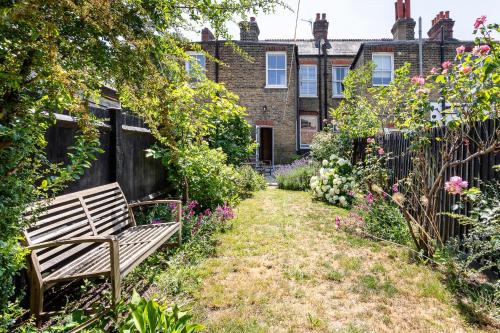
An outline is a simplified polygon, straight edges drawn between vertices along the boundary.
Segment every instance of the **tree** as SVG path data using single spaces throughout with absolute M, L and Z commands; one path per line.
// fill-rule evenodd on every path
M 215 108 L 220 111 L 230 103 L 225 98 L 233 99 L 219 85 L 203 83 L 198 88 L 207 90 L 200 95 L 210 96 L 208 102 L 195 98 L 186 85 L 187 77 L 182 63 L 190 57 L 185 51 L 189 43 L 179 32 L 206 23 L 211 26 L 219 37 L 228 37 L 226 23 L 238 16 L 245 18 L 248 12 L 271 11 L 282 2 L 278 0 L 249 1 L 240 0 L 205 1 L 201 0 L 154 0 L 146 1 L 66 0 L 20 0 L 3 2 L 0 6 L 0 243 L 0 254 L 10 253 L 15 259 L 20 250 L 17 244 L 18 233 L 28 221 L 21 222 L 21 214 L 27 204 L 37 199 L 54 195 L 70 180 L 79 176 L 99 151 L 95 121 L 87 106 L 88 102 L 98 100 L 101 86 L 110 85 L 117 90 L 124 105 L 146 118 L 155 136 L 168 147 L 177 149 L 176 135 L 179 129 L 172 126 L 188 105 L 199 110 L 200 114 Z M 54 121 L 54 113 L 65 111 L 78 120 L 79 131 L 69 155 L 72 162 L 68 165 L 55 165 L 46 160 L 44 133 Z M 10 293 L 10 282 L 17 265 L 6 265 L 0 268 L 0 282 L 5 286 L 0 293 L 0 312 L 4 308 Z M 202 120 L 189 129 L 190 133 L 203 132 L 205 124 Z M 184 92 L 190 92 L 191 103 L 186 103 Z M 215 91 L 222 92 L 221 97 L 210 94 Z

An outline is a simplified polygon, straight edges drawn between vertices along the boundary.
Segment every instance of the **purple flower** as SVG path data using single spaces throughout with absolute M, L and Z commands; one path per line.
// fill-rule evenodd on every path
M 158 219 L 153 219 L 151 222 L 151 224 L 158 224 L 162 223 L 162 221 Z
M 177 204 L 175 203 L 169 203 L 168 205 L 169 209 L 173 210 L 176 209 L 177 209 Z
M 337 229 L 341 228 L 340 227 L 340 225 L 341 221 L 339 216 L 336 216 L 335 223 Z
M 399 192 L 398 185 L 396 182 L 395 185 L 394 183 L 392 187 L 392 191 L 393 193 L 397 193 Z
M 206 216 L 211 216 L 212 214 L 211 210 L 207 208 L 204 212 L 203 214 Z
M 291 163 L 292 164 L 280 165 L 276 166 L 275 173 L 275 175 L 284 175 L 290 172 L 291 172 L 297 168 L 301 167 L 306 166 L 308 165 L 310 161 L 306 158 L 302 158 Z
M 373 204 L 374 198 L 372 193 L 371 192 L 369 193 L 365 196 L 365 200 L 369 205 Z
M 222 221 L 226 221 L 230 219 L 234 218 L 234 214 L 232 208 L 226 203 L 225 202 L 223 206 L 217 206 L 216 210 L 215 211 L 216 216 L 222 220 Z
M 187 207 L 188 210 L 193 210 L 198 204 L 199 203 L 195 200 L 191 201 L 190 201 Z

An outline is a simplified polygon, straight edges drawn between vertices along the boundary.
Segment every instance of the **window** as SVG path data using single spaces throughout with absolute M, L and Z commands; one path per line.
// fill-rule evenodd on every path
M 343 88 L 342 83 L 348 71 L 348 67 L 333 67 L 332 70 L 332 75 L 333 97 L 343 97 Z
M 299 75 L 300 87 L 300 97 L 317 97 L 317 65 L 300 65 Z
M 286 52 L 267 52 L 266 55 L 266 86 L 276 88 L 286 88 Z
M 312 142 L 314 136 L 318 130 L 318 115 L 300 115 L 300 149 L 309 149 Z
M 192 64 L 191 61 L 186 61 L 186 70 L 188 73 L 193 79 L 201 74 L 204 74 L 206 67 L 206 59 L 204 54 L 200 53 L 189 52 L 188 54 L 196 61 L 196 64 Z
M 381 86 L 388 85 L 392 81 L 393 75 L 393 54 L 374 53 L 372 56 L 372 59 L 375 65 L 375 69 L 374 69 L 372 81 L 373 85 L 377 86 Z

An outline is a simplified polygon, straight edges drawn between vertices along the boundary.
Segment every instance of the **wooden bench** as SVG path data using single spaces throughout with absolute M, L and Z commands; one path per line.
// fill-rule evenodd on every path
M 43 311 L 44 292 L 59 282 L 98 276 L 109 276 L 111 280 L 113 305 L 120 299 L 120 286 L 122 278 L 175 234 L 178 233 L 178 243 L 181 243 L 182 222 L 181 218 L 182 204 L 176 200 L 159 200 L 128 204 L 126 199 L 118 183 L 106 185 L 58 197 L 49 201 L 35 204 L 26 210 L 25 218 L 35 218 L 35 222 L 24 231 L 25 244 L 31 251 L 29 258 L 29 271 L 31 289 L 30 302 L 31 312 L 38 318 L 49 313 Z M 132 209 L 139 206 L 154 204 L 176 204 L 178 213 L 175 222 L 153 224 L 137 226 Z

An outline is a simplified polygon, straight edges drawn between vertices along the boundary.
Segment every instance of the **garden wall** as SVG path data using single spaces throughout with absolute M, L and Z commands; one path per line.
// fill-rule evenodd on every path
M 389 181 L 388 188 L 397 181 L 406 177 L 412 169 L 412 157 L 409 150 L 410 144 L 410 139 L 406 138 L 402 132 L 394 132 L 377 138 L 377 142 L 382 145 L 386 154 L 390 154 L 387 167 L 389 172 Z M 470 186 L 480 187 L 480 183 L 490 180 L 500 180 L 500 172 L 493 169 L 493 166 L 500 164 L 500 154 L 494 152 L 487 155 L 481 156 L 473 159 L 463 165 L 455 167 L 451 167 L 446 170 L 444 179 L 448 179 L 453 176 L 459 176 L 468 182 Z M 451 237 L 460 236 L 466 232 L 465 227 L 450 217 L 445 215 L 439 215 L 439 228 L 441 236 L 445 241 Z M 435 138 L 443 136 L 444 127 L 439 127 L 432 130 L 430 134 L 431 141 L 430 150 L 427 155 L 436 161 L 441 161 L 439 155 L 443 144 Z M 440 212 L 451 212 L 453 207 L 459 198 L 455 195 L 450 195 L 442 188 L 439 194 L 442 199 L 440 202 Z M 499 128 L 498 120 L 490 120 L 480 125 L 481 131 L 474 134 L 484 139 L 490 138 L 494 135 L 494 131 Z M 365 156 L 365 150 L 367 143 L 366 138 L 355 140 L 353 148 L 353 164 L 364 160 Z M 454 156 L 454 160 L 463 160 L 478 150 L 472 142 L 463 142 L 460 151 Z M 467 207 L 461 212 L 467 214 Z M 436 165 L 436 170 L 441 166 Z M 434 179 L 429 179 L 430 183 Z
M 105 153 L 98 154 L 97 158 L 80 179 L 72 183 L 65 189 L 64 193 L 69 193 L 118 181 L 129 201 L 140 200 L 147 196 L 165 192 L 168 187 L 166 172 L 160 161 L 146 156 L 145 150 L 151 147 L 155 140 L 141 119 L 123 110 L 115 108 L 97 107 L 93 106 L 91 110 L 103 123 L 99 126 L 101 147 Z M 68 162 L 67 149 L 72 145 L 76 129 L 76 122 L 71 116 L 58 114 L 56 124 L 49 129 L 46 135 L 47 143 L 47 156 L 51 162 Z

